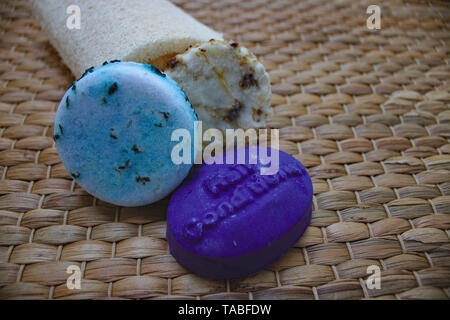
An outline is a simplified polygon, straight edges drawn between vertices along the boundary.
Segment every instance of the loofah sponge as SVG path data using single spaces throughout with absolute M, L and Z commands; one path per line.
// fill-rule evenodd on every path
M 33 14 L 49 37 L 51 42 L 76 77 L 80 76 L 88 67 L 99 65 L 105 61 L 116 59 L 126 61 L 145 62 L 161 68 L 161 61 L 184 51 L 191 45 L 207 41 L 211 39 L 222 39 L 222 35 L 202 24 L 168 1 L 162 0 L 94 0 L 31 0 Z M 70 29 L 65 25 L 69 15 L 66 11 L 70 5 L 78 5 L 80 9 L 80 29 Z

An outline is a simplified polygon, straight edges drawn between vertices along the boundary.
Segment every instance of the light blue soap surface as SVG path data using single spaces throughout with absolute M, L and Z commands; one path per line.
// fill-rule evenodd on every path
M 69 88 L 62 99 L 57 111 L 55 121 L 54 138 L 59 155 L 69 173 L 87 192 L 104 201 L 121 206 L 139 206 L 149 204 L 165 197 L 183 181 L 191 168 L 191 164 L 174 164 L 171 159 L 172 148 L 179 142 L 170 140 L 174 129 L 186 129 L 194 137 L 194 121 L 198 120 L 185 94 L 174 81 L 149 65 L 130 62 L 112 62 L 99 67 L 88 69 L 84 75 Z M 192 142 L 192 155 L 195 147 Z

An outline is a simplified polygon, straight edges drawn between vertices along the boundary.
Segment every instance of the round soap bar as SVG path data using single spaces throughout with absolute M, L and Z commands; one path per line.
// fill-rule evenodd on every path
M 240 277 L 255 273 L 277 261 L 301 236 L 309 223 L 311 216 L 313 189 L 311 180 L 305 168 L 293 157 L 281 151 L 263 147 L 249 147 L 227 151 L 225 155 L 236 160 L 236 153 L 245 150 L 245 164 L 217 164 L 218 158 L 225 159 L 223 155 L 214 158 L 214 164 L 202 164 L 191 173 L 182 185 L 171 197 L 167 214 L 167 237 L 171 253 L 180 263 L 192 271 L 202 276 L 217 279 L 227 279 Z M 278 171 L 273 170 L 270 175 L 263 175 L 261 156 L 267 154 L 272 155 L 279 151 Z M 255 165 L 252 160 L 259 160 Z
M 197 118 L 185 94 L 174 81 L 150 65 L 127 62 L 112 61 L 99 67 L 86 70 L 85 74 L 68 89 L 59 105 L 55 119 L 54 138 L 59 155 L 68 171 L 78 184 L 91 194 L 104 201 L 123 206 L 137 206 L 149 204 L 166 196 L 178 186 L 188 174 L 192 164 L 175 164 L 171 157 L 172 149 L 180 141 L 171 141 L 172 132 L 176 129 L 187 129 L 192 136 L 194 132 L 194 122 Z M 194 141 L 190 152 L 195 150 Z

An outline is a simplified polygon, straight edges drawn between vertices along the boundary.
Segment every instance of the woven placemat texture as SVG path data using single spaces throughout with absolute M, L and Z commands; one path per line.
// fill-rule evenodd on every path
M 316 0 L 245 0 L 204 1 L 176 0 L 177 4 L 201 21 L 251 49 L 261 60 L 270 74 L 273 87 L 273 112 L 268 121 L 270 127 L 280 129 L 281 149 L 293 155 L 307 167 L 314 184 L 314 209 L 311 224 L 298 242 L 280 261 L 251 277 L 229 281 L 213 281 L 196 276 L 179 265 L 170 254 L 165 237 L 167 200 L 142 208 L 118 208 L 95 199 L 75 184 L 62 165 L 52 140 L 53 122 L 58 103 L 73 78 L 32 16 L 27 1 L 1 1 L 0 9 L 0 298 L 62 299 L 111 298 L 171 299 L 175 298 L 198 299 L 352 299 L 375 298 L 398 299 L 448 299 L 450 295 L 450 143 L 450 65 L 450 7 L 446 3 L 385 1 L 381 5 L 381 30 L 369 30 L 366 25 L 368 2 Z M 78 265 L 82 272 L 81 290 L 69 290 L 66 285 L 68 265 Z M 381 289 L 369 289 L 366 283 L 370 264 L 381 268 Z

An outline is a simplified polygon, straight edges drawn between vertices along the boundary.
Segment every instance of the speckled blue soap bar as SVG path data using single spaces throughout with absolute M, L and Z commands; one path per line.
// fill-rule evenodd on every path
M 271 175 L 261 175 L 262 163 L 251 164 L 248 151 L 257 147 L 245 148 L 246 160 L 244 164 L 202 164 L 191 173 L 182 185 L 171 197 L 167 215 L 167 238 L 172 255 L 184 266 L 202 276 L 217 279 L 227 279 L 246 276 L 255 273 L 275 262 L 301 237 L 311 218 L 313 189 L 311 180 L 305 168 L 293 157 L 279 150 L 279 167 L 277 172 Z M 277 150 L 259 147 L 259 151 L 271 154 Z M 226 152 L 236 159 L 237 149 Z M 259 159 L 261 153 L 255 153 Z
M 79 185 L 91 194 L 104 201 L 123 206 L 137 206 L 149 204 L 166 196 L 182 182 L 191 168 L 190 164 L 174 164 L 171 160 L 172 149 L 177 142 L 171 142 L 172 130 L 184 128 L 193 136 L 194 122 L 197 118 L 186 96 L 176 83 L 151 65 L 113 61 L 96 68 L 88 69 L 84 75 L 69 88 L 62 100 L 56 113 L 54 135 L 57 149 L 65 167 Z

